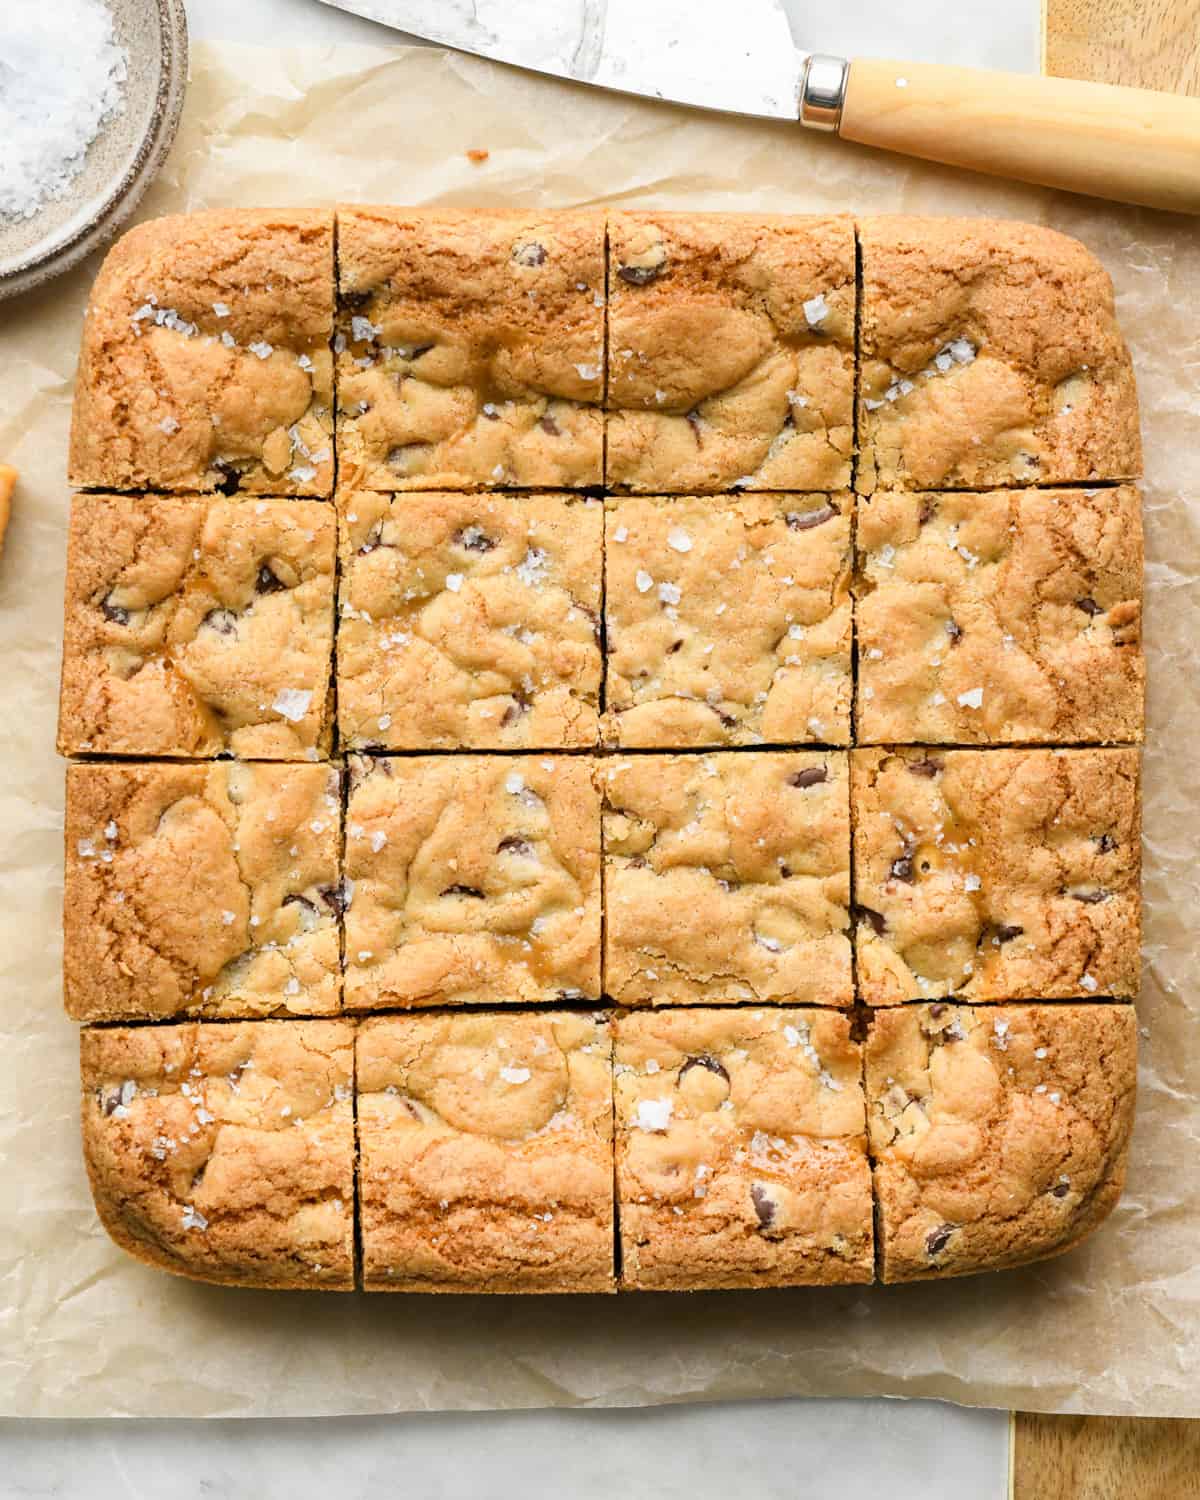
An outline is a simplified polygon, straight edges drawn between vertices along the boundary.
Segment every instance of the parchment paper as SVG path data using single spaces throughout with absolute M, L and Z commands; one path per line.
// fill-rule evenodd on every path
M 873 155 L 790 127 L 751 124 L 604 96 L 426 49 L 264 50 L 199 46 L 180 140 L 142 215 L 214 205 L 331 201 L 658 205 L 793 211 L 848 209 L 1004 214 L 1048 222 L 1085 240 L 1109 266 L 1138 371 L 1146 442 L 1151 732 L 1146 758 L 1146 937 L 1140 1110 L 1127 1194 L 1114 1219 L 1080 1252 L 1023 1272 L 915 1287 L 597 1298 L 424 1298 L 255 1293 L 198 1287 L 142 1267 L 113 1248 L 95 1221 L 78 1148 L 76 1031 L 59 1006 L 62 766 L 53 752 L 66 505 L 65 446 L 81 313 L 94 265 L 0 311 L 0 457 L 23 471 L 0 571 L 0 1119 L 0 1415 L 329 1415 L 415 1409 L 637 1404 L 787 1394 L 928 1396 L 1037 1410 L 1200 1416 L 1200 1018 L 1192 950 L 1200 931 L 1197 675 L 1193 671 L 1200 519 L 1200 232 L 1195 221 L 1112 207 Z M 465 159 L 468 147 L 491 151 L 483 167 Z

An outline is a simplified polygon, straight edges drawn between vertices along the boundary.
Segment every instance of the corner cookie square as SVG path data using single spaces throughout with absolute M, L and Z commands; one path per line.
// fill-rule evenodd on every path
M 982 1008 L 937 1003 L 873 1014 L 865 1051 L 868 1109 L 883 1281 L 898 1282 L 995 1270 L 1039 1260 L 1074 1248 L 1104 1220 L 1118 1202 L 1124 1182 L 1136 1087 L 1136 1022 L 1130 1006 L 1028 1005 Z
M 1145 664 L 1141 644 L 1143 542 L 1139 494 L 1131 487 L 1100 491 L 1052 490 L 948 494 L 879 493 L 859 505 L 856 539 L 864 588 L 856 609 L 858 740 L 867 743 L 1136 743 L 1144 737 Z
M 644 492 L 717 492 L 737 489 L 838 491 L 849 484 L 853 446 L 855 251 L 853 222 L 847 217 L 620 213 L 609 216 L 609 296 L 606 482 Z
M 722 500 L 628 496 L 607 501 L 605 539 L 607 682 L 607 736 L 615 746 L 656 748 L 810 742 L 847 744 L 850 733 L 851 671 L 850 534 L 852 501 L 849 496 L 744 494 Z
M 95 1206 L 106 1231 L 119 1247 L 145 1263 L 198 1281 L 263 1288 L 350 1290 L 354 1283 L 354 1211 L 353 1026 L 339 1021 L 269 1021 L 86 1030 L 81 1035 L 83 1146 Z
M 600 798 L 593 763 L 585 757 L 358 757 L 351 757 L 345 859 L 347 881 L 345 1002 L 348 1009 L 370 1009 L 595 999 L 601 994 Z
M 64 998 L 69 1015 L 84 1022 L 162 1020 L 184 1015 L 221 1018 L 329 1014 L 340 1010 L 339 879 L 340 807 L 339 771 L 327 765 L 223 764 L 72 764 L 67 771 L 64 910 Z
M 332 507 L 314 502 L 159 496 L 76 495 L 69 522 L 62 682 L 58 742 L 60 753 L 193 758 L 229 754 L 248 759 L 317 759 L 330 743 L 336 533 Z
M 351 207 L 339 210 L 338 430 L 341 473 L 366 487 L 387 490 L 510 486 L 566 489 L 597 485 L 603 480 L 601 399 L 604 387 L 604 221 L 597 213 L 503 213 Z
M 906 748 L 853 750 L 851 795 L 855 856 L 856 970 L 860 997 L 873 1006 L 955 995 L 971 1001 L 1130 997 L 1137 992 L 1140 964 L 1140 788 L 1138 751 L 1131 749 L 1029 749 L 936 751 Z
M 617 1174 L 623 1286 L 630 1289 L 696 1289 L 863 1283 L 873 1280 L 872 1189 L 867 1156 L 860 1048 L 851 1038 L 849 1017 L 828 1011 L 774 1009 L 687 1009 L 622 1016 L 615 1026 Z
M 104 261 L 86 313 L 72 428 L 69 469 L 71 484 L 89 488 L 330 495 L 334 471 L 332 442 L 333 214 L 315 210 L 219 210 L 151 220 L 126 233 Z
M 601 670 L 600 633 L 603 510 L 599 501 L 563 495 L 503 495 L 442 492 L 396 495 L 358 490 L 339 502 L 342 519 L 340 620 L 338 638 L 338 709 L 341 742 L 352 749 L 545 749 L 590 747 L 597 743 Z
M 1005 220 L 895 216 L 859 220 L 862 265 L 858 488 L 868 494 L 877 489 L 966 489 L 1136 478 L 1142 469 L 1137 399 L 1130 357 L 1117 325 L 1111 280 L 1102 266 L 1078 241 L 1041 227 Z
M 602 761 L 606 902 L 606 992 L 624 1006 L 757 1001 L 849 1006 L 852 1000 L 848 905 L 850 838 L 847 758 L 844 753 L 828 752 L 728 752 L 681 756 L 643 755 Z
M 611 1042 L 605 1017 L 561 1012 L 501 1014 L 479 1013 L 376 1018 L 363 1023 L 357 1042 L 359 1169 L 364 1283 L 366 1290 L 442 1292 L 610 1292 L 614 1289 Z

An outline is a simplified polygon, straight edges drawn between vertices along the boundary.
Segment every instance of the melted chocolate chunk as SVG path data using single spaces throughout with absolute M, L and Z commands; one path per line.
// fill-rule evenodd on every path
M 477 888 L 463 884 L 454 884 L 443 889 L 440 893 L 441 897 L 459 896 L 477 899 L 484 899 L 484 892 Z
M 111 604 L 107 598 L 101 601 L 100 608 L 105 618 L 109 621 L 123 626 L 129 624 L 129 613 L 124 607 Z
M 855 905 L 852 910 L 856 923 L 869 925 L 877 936 L 883 936 L 886 931 L 886 922 L 884 916 L 877 911 L 864 905 Z
M 1049 1190 L 1051 1196 L 1060 1199 L 1066 1197 L 1070 1190 L 1070 1184 L 1066 1181 L 1061 1181 L 1054 1184 Z
M 677 1079 L 677 1086 L 681 1084 L 688 1071 L 695 1067 L 703 1068 L 724 1080 L 727 1085 L 730 1081 L 729 1076 L 725 1068 L 719 1060 L 710 1054 L 696 1054 L 688 1057 L 680 1068 Z
M 522 856 L 532 856 L 534 852 L 533 845 L 525 838 L 513 834 L 502 839 L 497 847 L 497 853 L 509 853 Z
M 1111 892 L 1105 889 L 1101 888 L 1093 891 L 1071 892 L 1073 899 L 1085 904 L 1099 904 L 1109 899 Z
M 789 528 L 797 531 L 801 531 L 817 527 L 835 517 L 838 513 L 835 508 L 827 504 L 815 510 L 807 512 L 787 512 L 786 517 L 786 523 Z
M 255 582 L 255 589 L 258 594 L 269 594 L 286 590 L 287 586 L 273 571 L 265 561 L 259 568 Z
M 925 1243 L 926 1253 L 932 1260 L 944 1250 L 956 1226 L 948 1224 L 943 1224 L 927 1233 Z
M 217 458 L 213 463 L 213 469 L 222 476 L 216 487 L 219 492 L 227 496 L 232 496 L 240 491 L 242 475 L 232 464 Z
M 1075 604 L 1077 608 L 1089 616 L 1094 616 L 1105 613 L 1103 609 L 1094 599 L 1089 596 L 1085 596 L 1076 600 Z
M 1108 832 L 1095 837 L 1099 852 L 1104 853 L 1112 852 L 1118 846 L 1116 841 Z
M 370 290 L 358 290 L 347 288 L 340 288 L 338 300 L 341 308 L 353 311 L 360 311 L 369 304 L 372 294 Z
M 644 266 L 622 265 L 617 267 L 617 275 L 628 284 L 639 287 L 644 286 L 654 281 L 665 268 L 665 264 L 654 266 Z
M 226 609 L 215 609 L 208 612 L 201 621 L 202 625 L 226 636 L 232 636 L 236 634 L 236 614 Z
M 561 436 L 561 430 L 554 418 L 551 414 L 547 413 L 539 419 L 539 427 L 550 436 Z
M 344 913 L 347 905 L 345 886 L 340 881 L 336 886 L 323 887 L 319 889 L 319 895 L 326 905 L 335 916 L 339 916 Z
M 789 785 L 801 789 L 808 788 L 826 782 L 828 778 L 827 768 L 823 767 L 809 767 L 794 773 L 787 778 Z
M 910 853 L 906 853 L 893 861 L 890 868 L 890 874 L 894 878 L 910 884 L 915 883 L 915 875 L 913 859 Z
M 762 1184 L 756 1182 L 751 1185 L 751 1199 L 759 1221 L 760 1228 L 764 1230 L 768 1229 L 774 1224 L 777 1208 L 777 1204 Z
M 944 770 L 944 763 L 931 757 L 916 761 L 907 761 L 907 767 L 911 774 L 931 779 Z

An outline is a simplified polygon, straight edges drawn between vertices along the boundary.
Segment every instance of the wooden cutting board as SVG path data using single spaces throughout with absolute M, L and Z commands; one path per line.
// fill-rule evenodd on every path
M 1200 1500 L 1200 1421 L 1063 1417 L 1015 1413 L 1011 1483 L 1013 1500 Z M 1043 72 L 1054 75 L 1200 95 L 1200 0 L 1043 0 Z

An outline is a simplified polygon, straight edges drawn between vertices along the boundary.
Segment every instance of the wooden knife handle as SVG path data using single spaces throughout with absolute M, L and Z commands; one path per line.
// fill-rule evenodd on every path
M 921 158 L 1080 193 L 1184 213 L 1200 214 L 1200 100 L 1115 85 L 934 65 L 855 59 L 849 66 L 838 132 L 844 139 Z

